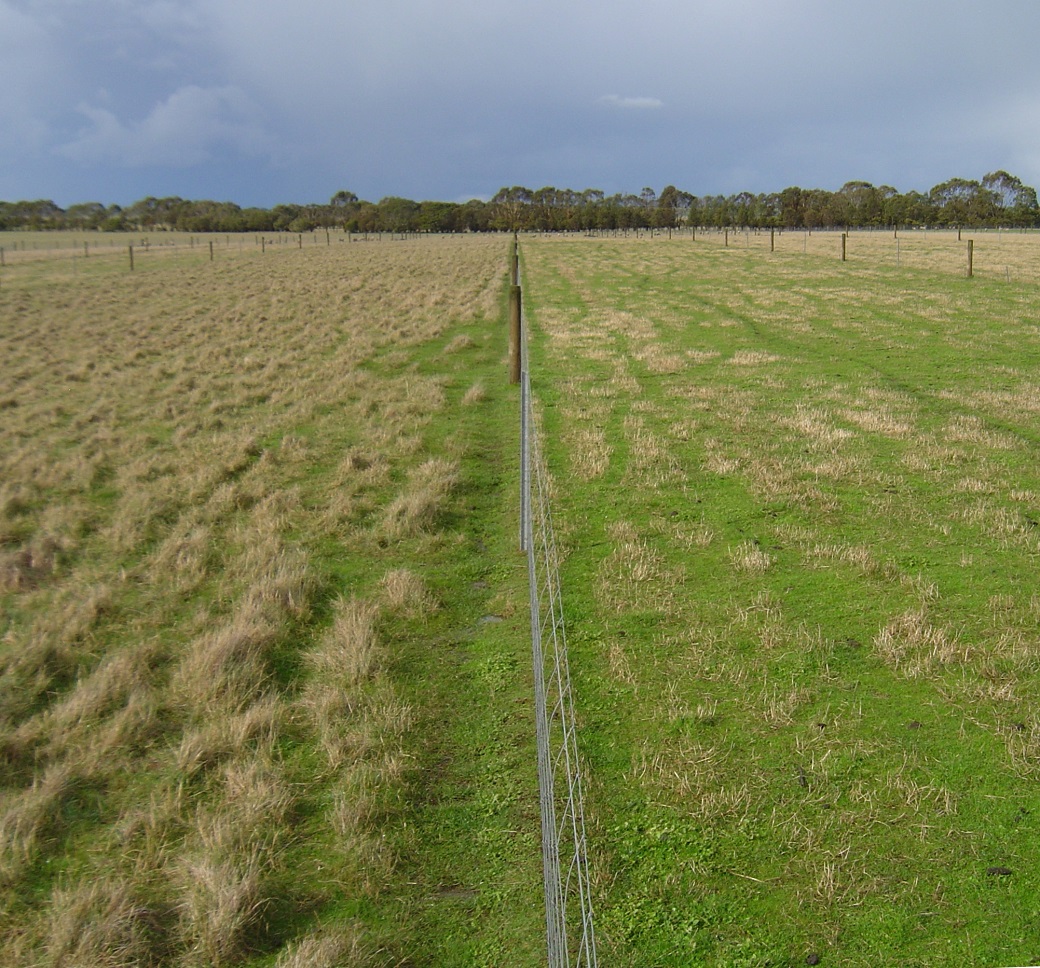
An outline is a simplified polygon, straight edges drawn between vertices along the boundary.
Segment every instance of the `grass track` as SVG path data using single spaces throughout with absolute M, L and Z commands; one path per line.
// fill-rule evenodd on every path
M 1038 911 L 1038 599 L 1033 578 L 1039 553 L 1037 288 L 995 277 L 970 279 L 863 258 L 845 263 L 809 253 L 744 249 L 686 240 L 531 239 L 522 247 L 537 392 L 543 403 L 559 494 L 557 524 L 567 555 L 563 579 L 590 791 L 602 958 L 615 964 L 796 965 L 816 953 L 824 964 L 1030 964 L 1040 960 L 1034 925 Z

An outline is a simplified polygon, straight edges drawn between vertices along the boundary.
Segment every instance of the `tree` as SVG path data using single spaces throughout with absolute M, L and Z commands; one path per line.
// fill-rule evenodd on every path
M 416 219 L 419 208 L 418 203 L 401 197 L 391 196 L 381 199 L 377 205 L 378 213 L 378 226 L 380 231 L 388 231 L 392 233 L 404 233 L 412 230 L 417 226 Z
M 493 208 L 492 226 L 501 230 L 518 232 L 523 227 L 532 199 L 532 194 L 531 190 L 522 186 L 514 186 L 510 188 L 501 188 L 490 201 Z
M 997 193 L 981 185 L 978 181 L 954 178 L 933 187 L 929 194 L 930 201 L 937 210 L 938 220 L 944 225 L 958 225 L 981 224 L 994 217 L 997 210 Z
M 656 208 L 653 213 L 652 223 L 655 227 L 664 228 L 674 228 L 677 222 L 677 215 L 676 210 L 679 204 L 679 192 L 674 185 L 667 185 L 661 192 L 657 199 Z
M 985 175 L 982 180 L 982 186 L 994 195 L 998 218 L 1002 221 L 1022 225 L 1031 224 L 1035 219 L 1037 208 L 1036 190 L 1023 184 L 1019 178 L 1003 170 L 999 170 Z
M 837 194 L 835 211 L 838 223 L 848 226 L 865 226 L 881 224 L 882 206 L 878 191 L 869 181 L 849 181 L 844 184 Z
M 70 228 L 95 230 L 99 228 L 107 216 L 105 206 L 98 202 L 89 202 L 76 204 L 69 207 L 65 214 L 65 225 Z

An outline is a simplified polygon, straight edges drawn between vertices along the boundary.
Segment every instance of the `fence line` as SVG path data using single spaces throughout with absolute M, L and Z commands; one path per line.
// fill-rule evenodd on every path
M 527 552 L 535 697 L 535 706 L 548 962 L 550 968 L 595 968 L 597 963 L 583 805 L 581 767 L 578 752 L 557 551 L 550 506 L 550 483 L 540 446 L 528 361 L 526 326 L 521 325 L 521 548 Z

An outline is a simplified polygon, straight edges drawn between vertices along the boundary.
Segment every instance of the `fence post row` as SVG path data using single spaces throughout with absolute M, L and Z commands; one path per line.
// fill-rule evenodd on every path
M 548 477 L 539 445 L 537 427 L 534 419 L 526 329 L 522 324 L 519 279 L 510 289 L 516 293 L 518 349 L 521 391 L 521 547 L 527 554 L 535 699 L 536 734 L 544 882 L 548 968 L 596 968 L 597 964 L 580 768 L 560 586 L 558 558 L 548 496 Z

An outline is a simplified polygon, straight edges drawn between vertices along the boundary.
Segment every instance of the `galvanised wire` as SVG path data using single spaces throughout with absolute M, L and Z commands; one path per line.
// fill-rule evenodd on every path
M 581 777 L 560 583 L 559 562 L 550 506 L 550 482 L 540 448 L 534 412 L 525 326 L 521 326 L 521 547 L 527 554 L 529 578 L 537 745 L 548 961 L 550 968 L 594 968 L 597 964 Z

